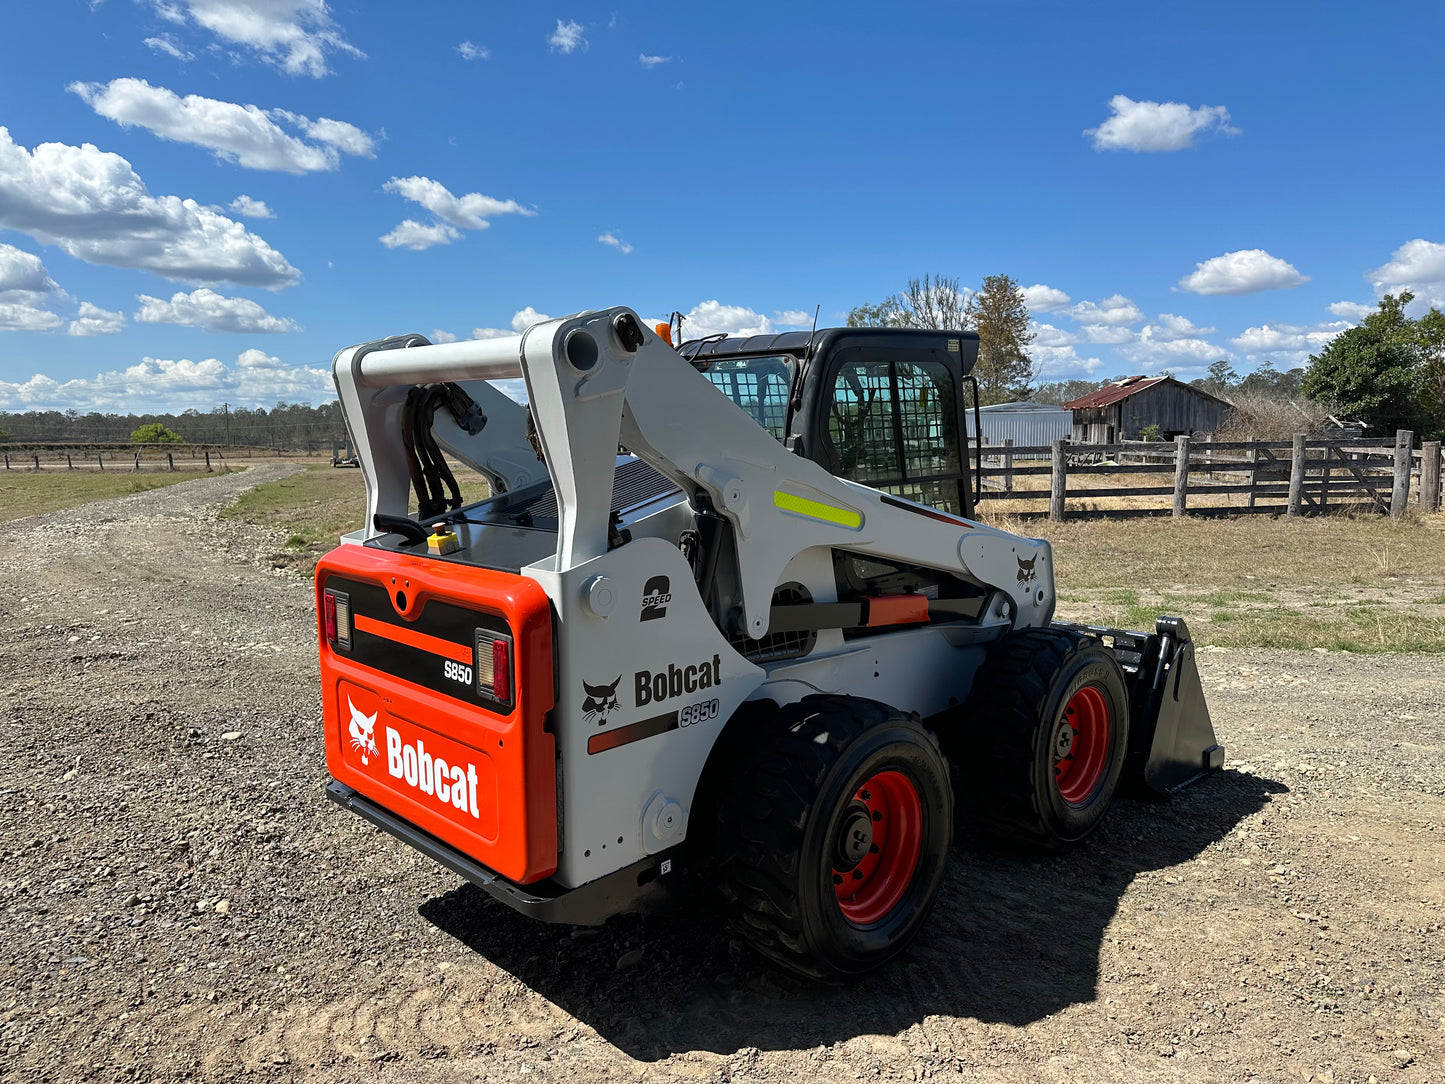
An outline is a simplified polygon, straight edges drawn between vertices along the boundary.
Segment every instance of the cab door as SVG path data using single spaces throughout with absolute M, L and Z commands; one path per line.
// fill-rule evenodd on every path
M 964 436 L 966 423 L 957 362 L 941 350 L 871 350 L 862 345 L 844 345 L 832 354 L 825 372 L 817 424 L 831 473 L 953 514 L 972 515 Z

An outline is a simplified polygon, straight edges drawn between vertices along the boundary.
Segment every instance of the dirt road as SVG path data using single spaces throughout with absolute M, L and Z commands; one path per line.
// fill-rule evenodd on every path
M 241 488 L 290 468 L 270 465 L 0 526 L 0 808 L 3 821 L 0 1077 L 7 1080 L 646 1081 L 915 1080 L 962 1081 L 1445 1081 L 1445 659 L 1206 649 L 1200 665 L 1230 770 L 1163 806 L 1122 802 L 1090 845 L 1066 857 L 1033 862 L 960 847 L 949 869 L 942 902 L 913 951 L 872 981 L 846 990 L 805 987 L 747 955 L 708 910 L 669 920 L 622 919 L 597 932 L 535 926 L 324 800 L 310 585 L 270 560 L 282 541 L 214 517 Z

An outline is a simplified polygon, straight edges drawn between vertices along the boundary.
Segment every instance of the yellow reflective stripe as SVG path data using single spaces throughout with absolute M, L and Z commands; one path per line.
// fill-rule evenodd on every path
M 826 504 L 780 491 L 774 491 L 774 506 L 783 511 L 853 529 L 861 527 L 863 520 L 861 514 L 853 510 Z

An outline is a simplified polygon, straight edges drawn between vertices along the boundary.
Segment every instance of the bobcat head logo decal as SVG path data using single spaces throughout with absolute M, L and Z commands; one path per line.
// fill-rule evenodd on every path
M 582 710 L 587 721 L 596 720 L 598 726 L 604 726 L 610 713 L 619 709 L 619 705 L 616 694 L 617 687 L 621 680 L 621 675 L 609 685 L 592 685 L 584 681 L 583 685 L 586 695 L 582 703 Z
M 1017 558 L 1018 569 L 1017 576 L 1018 585 L 1023 585 L 1032 582 L 1036 579 L 1035 566 L 1037 559 L 1037 553 L 1034 557 L 1025 562 L 1022 558 Z
M 374 740 L 374 729 L 378 712 L 368 716 L 361 713 L 348 697 L 348 704 L 351 714 L 349 729 L 352 747 L 360 752 L 363 765 L 368 765 L 370 756 L 379 756 L 379 752 Z

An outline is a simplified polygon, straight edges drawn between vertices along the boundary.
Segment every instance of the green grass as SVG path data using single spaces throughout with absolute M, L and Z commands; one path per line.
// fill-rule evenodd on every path
M 289 558 L 302 567 L 313 566 L 320 556 L 338 544 L 339 536 L 362 527 L 365 514 L 365 490 L 361 470 L 332 468 L 329 464 L 310 464 L 302 471 L 283 479 L 262 484 L 246 492 L 221 514 L 225 517 L 263 527 L 287 532 L 286 546 Z M 464 501 L 469 502 L 484 498 L 488 491 L 484 482 L 462 470 L 458 476 Z
M 119 471 L 13 471 L 0 471 L 0 522 L 57 511 L 98 500 L 125 496 L 204 476 L 205 472 L 132 473 Z

